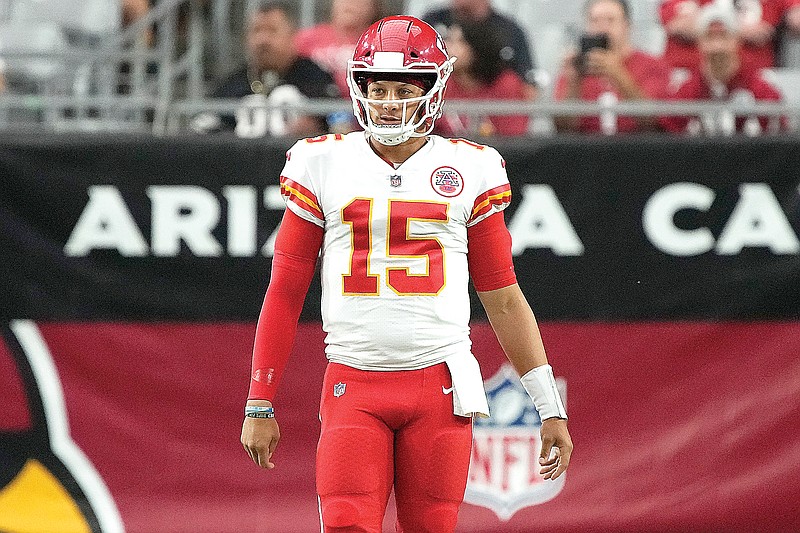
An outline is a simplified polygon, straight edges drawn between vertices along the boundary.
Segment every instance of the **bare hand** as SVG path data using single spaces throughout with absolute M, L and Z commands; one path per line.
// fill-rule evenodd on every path
M 273 418 L 269 419 L 244 417 L 241 438 L 241 442 L 251 459 L 259 466 L 266 469 L 272 469 L 276 466 L 271 462 L 271 458 L 280 439 L 280 433 L 277 421 Z M 254 405 L 256 404 L 248 401 L 248 405 Z
M 541 468 L 540 472 L 544 477 L 544 479 L 554 480 L 567 470 L 570 460 L 573 448 L 573 444 L 567 428 L 567 424 L 566 420 L 555 418 L 551 418 L 543 421 L 541 429 L 541 438 L 542 444 L 539 462 Z
M 763 46 L 772 41 L 775 31 L 774 27 L 764 21 L 760 21 L 756 23 L 740 23 L 739 34 L 741 39 L 755 46 Z
M 599 76 L 604 76 L 608 78 L 613 82 L 620 78 L 625 69 L 621 56 L 614 51 L 597 48 L 593 48 L 587 52 L 586 59 L 586 71 L 588 75 Z
M 561 70 L 563 75 L 568 83 L 578 83 L 581 75 L 578 69 L 578 53 L 576 49 L 571 49 L 562 57 Z

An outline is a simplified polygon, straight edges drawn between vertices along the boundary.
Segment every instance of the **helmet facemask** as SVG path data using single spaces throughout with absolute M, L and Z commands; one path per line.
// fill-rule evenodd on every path
M 402 143 L 413 137 L 424 137 L 432 132 L 435 120 L 441 115 L 445 84 L 452 70 L 454 57 L 448 59 L 441 65 L 431 62 L 416 62 L 411 65 L 403 66 L 402 55 L 394 52 L 376 52 L 371 65 L 363 61 L 349 60 L 347 79 L 355 115 L 361 126 L 376 140 L 382 144 L 392 146 Z M 367 95 L 368 81 L 401 81 L 408 78 L 420 80 L 426 90 L 425 94 L 419 97 L 398 100 L 370 99 Z M 375 108 L 388 103 L 399 105 L 402 111 L 400 124 L 376 124 L 370 112 L 370 107 Z M 409 108 L 419 104 L 409 117 Z

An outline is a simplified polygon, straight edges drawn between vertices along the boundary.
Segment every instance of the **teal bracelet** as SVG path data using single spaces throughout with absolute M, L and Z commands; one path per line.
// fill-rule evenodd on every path
M 245 407 L 245 412 L 270 412 L 274 410 L 275 409 L 271 406 L 249 406 L 249 405 Z
M 245 417 L 256 418 L 274 418 L 274 411 L 273 407 L 259 406 L 245 406 Z
M 274 415 L 275 416 L 273 412 L 247 412 L 249 413 L 245 413 L 245 417 L 252 418 L 274 418 Z

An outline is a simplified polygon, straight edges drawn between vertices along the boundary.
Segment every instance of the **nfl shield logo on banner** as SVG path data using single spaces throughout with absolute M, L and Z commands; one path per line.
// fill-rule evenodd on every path
M 562 475 L 555 481 L 545 480 L 539 473 L 538 457 L 541 450 L 540 430 L 541 422 L 538 413 L 510 364 L 504 364 L 495 375 L 484 382 L 492 418 L 475 418 L 472 454 L 467 488 L 464 501 L 471 504 L 489 508 L 502 520 L 507 521 L 520 509 L 545 502 L 554 498 L 563 488 L 566 475 Z M 562 378 L 557 378 L 557 387 L 565 403 L 565 384 Z
M 346 384 L 344 383 L 340 382 L 334 385 L 334 392 L 333 390 L 334 397 L 338 397 L 342 396 L 345 392 L 346 388 Z

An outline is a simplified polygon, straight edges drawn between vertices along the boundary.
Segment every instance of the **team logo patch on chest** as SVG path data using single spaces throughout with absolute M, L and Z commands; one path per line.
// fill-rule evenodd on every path
M 431 176 L 431 186 L 439 195 L 450 198 L 457 196 L 462 192 L 464 185 L 463 178 L 457 170 L 448 166 L 444 166 L 436 169 Z

